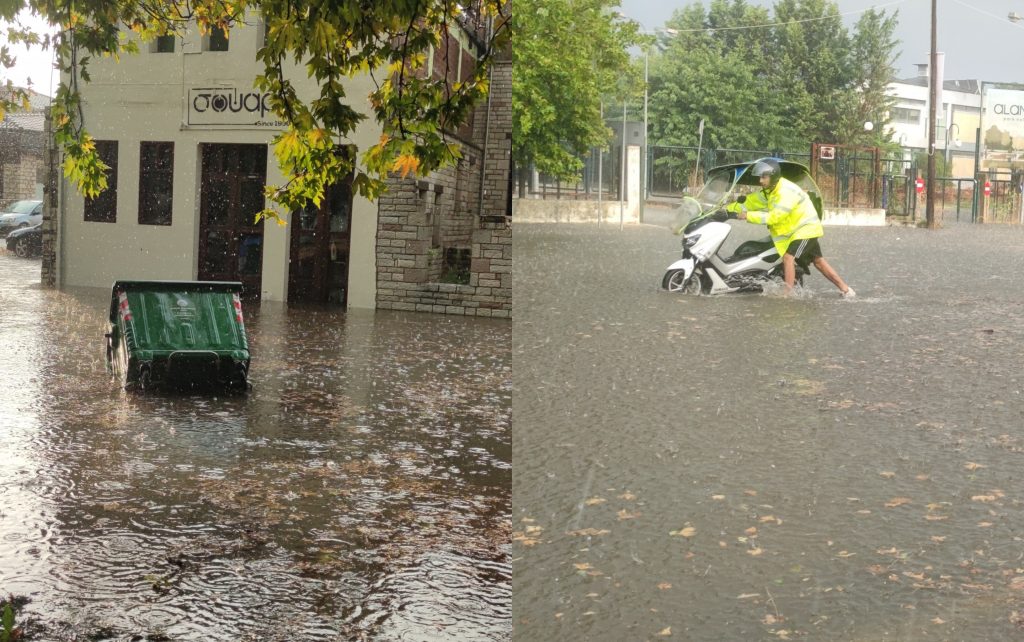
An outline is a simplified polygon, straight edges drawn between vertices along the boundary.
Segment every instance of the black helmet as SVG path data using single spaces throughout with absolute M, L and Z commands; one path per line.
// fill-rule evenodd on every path
M 773 188 L 777 185 L 781 175 L 781 168 L 777 160 L 770 158 L 766 158 L 756 162 L 751 170 L 751 174 L 758 178 L 765 176 L 769 176 L 769 187 Z

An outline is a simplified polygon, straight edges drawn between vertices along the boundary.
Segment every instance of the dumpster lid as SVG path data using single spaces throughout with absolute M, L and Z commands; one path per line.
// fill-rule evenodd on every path
M 243 290 L 242 282 L 214 281 L 180 281 L 158 280 L 116 280 L 112 286 L 109 319 L 111 323 L 117 323 L 119 306 L 118 292 L 143 291 L 163 291 L 214 292 L 237 293 L 241 294 Z

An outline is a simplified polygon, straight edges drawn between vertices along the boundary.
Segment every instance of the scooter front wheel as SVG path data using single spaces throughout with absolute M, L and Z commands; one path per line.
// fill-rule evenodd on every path
M 662 288 L 671 292 L 694 293 L 700 290 L 696 280 L 693 276 L 687 278 L 686 271 L 681 269 L 667 271 L 663 278 Z

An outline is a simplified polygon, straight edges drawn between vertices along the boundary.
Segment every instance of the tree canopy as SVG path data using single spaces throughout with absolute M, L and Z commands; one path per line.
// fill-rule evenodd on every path
M 628 49 L 642 39 L 636 23 L 620 19 L 614 11 L 619 0 L 520 0 L 515 20 L 516 41 L 513 51 L 513 158 L 518 167 L 533 166 L 543 172 L 562 178 L 577 176 L 582 166 L 581 157 L 594 147 L 606 145 L 611 135 L 601 116 L 601 101 L 604 94 L 630 92 L 642 87 L 642 72 L 631 65 Z
M 64 173 L 84 195 L 94 196 L 106 188 L 105 167 L 97 155 L 95 143 L 81 120 L 79 82 L 88 82 L 91 57 L 116 56 L 138 52 L 138 41 L 147 42 L 160 36 L 183 33 L 193 23 L 205 34 L 216 28 L 227 32 L 248 14 L 259 14 L 267 29 L 267 42 L 256 55 L 263 68 L 254 85 L 270 94 L 270 107 L 289 126 L 274 138 L 274 152 L 288 183 L 267 188 L 267 197 L 286 211 L 299 209 L 309 201 L 319 204 L 326 186 L 352 173 L 354 189 L 370 199 L 379 195 L 390 172 L 426 174 L 461 157 L 458 145 L 445 134 L 454 131 L 488 89 L 488 68 L 497 51 L 506 46 L 510 35 L 510 3 L 505 0 L 418 0 L 334 0 L 327 2 L 312 0 L 8 0 L 0 4 L 0 18 L 15 24 L 7 32 L 7 42 L 57 49 L 65 77 L 52 103 L 54 135 L 64 154 Z M 362 151 L 362 159 L 336 151 L 361 120 L 371 116 L 354 109 L 344 79 L 362 73 L 370 74 L 376 83 L 369 102 L 384 132 L 378 143 Z M 448 36 L 461 28 L 474 35 L 482 46 L 479 63 L 467 78 L 423 74 L 430 51 L 447 45 Z M 320 95 L 311 100 L 302 100 L 284 69 L 292 62 L 302 65 L 319 84 Z M 39 15 L 59 30 L 55 36 L 41 35 L 16 23 L 22 10 Z M 0 119 L 5 111 L 27 106 L 27 95 L 15 90 L 0 100 Z M 0 66 L 10 68 L 15 62 L 9 46 L 0 47 Z M 261 215 L 280 219 L 276 211 L 268 208 Z M 124 38 L 125 32 L 134 32 L 138 38 Z
M 742 0 L 712 0 L 707 9 L 698 2 L 677 11 L 667 23 L 675 35 L 660 54 L 651 58 L 650 106 L 651 142 L 684 146 L 697 146 L 699 120 L 705 119 L 704 145 L 745 149 L 783 150 L 808 149 L 812 142 L 865 145 L 884 145 L 891 99 L 885 93 L 887 84 L 894 80 L 897 41 L 893 38 L 897 16 L 873 9 L 863 12 L 851 34 L 844 26 L 834 0 L 778 0 L 771 12 Z M 873 131 L 865 131 L 864 122 L 872 121 Z

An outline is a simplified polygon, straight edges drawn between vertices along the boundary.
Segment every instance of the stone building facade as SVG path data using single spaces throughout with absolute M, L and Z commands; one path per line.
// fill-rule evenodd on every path
M 381 197 L 377 248 L 377 308 L 476 316 L 512 318 L 512 243 L 509 192 L 512 124 L 511 104 L 512 60 L 500 59 L 492 65 L 489 98 L 477 108 L 470 126 L 459 131 L 464 156 L 457 164 L 419 180 L 391 178 L 387 193 Z
M 31 91 L 30 96 L 31 111 L 8 113 L 0 123 L 0 207 L 4 207 L 18 200 L 42 199 L 41 193 L 43 180 L 44 120 L 43 111 L 48 98 Z

